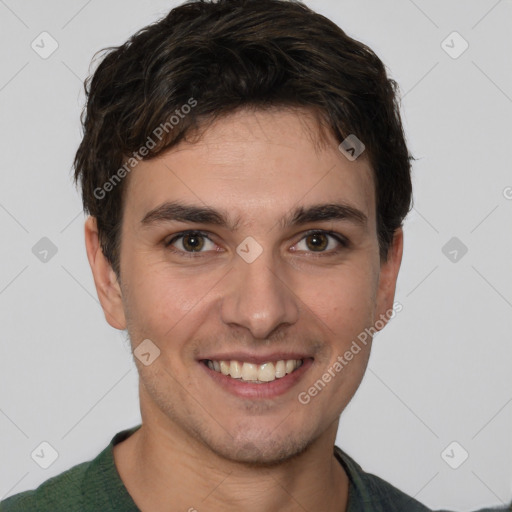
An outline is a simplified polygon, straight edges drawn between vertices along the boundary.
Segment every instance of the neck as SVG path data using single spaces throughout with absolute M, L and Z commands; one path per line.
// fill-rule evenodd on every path
M 344 512 L 347 508 L 349 480 L 343 468 L 335 457 L 333 451 L 338 425 L 338 420 L 302 452 L 292 458 L 271 466 L 255 466 L 227 459 L 215 453 L 207 446 L 180 428 L 166 417 L 154 413 L 146 415 L 141 407 L 143 421 L 141 428 L 124 441 L 114 447 L 114 461 L 123 482 L 132 498 L 142 512 L 150 510 L 156 512 L 171 510 L 221 512 L 231 511 L 258 512 L 290 512 L 300 510 L 321 510 L 329 512 Z

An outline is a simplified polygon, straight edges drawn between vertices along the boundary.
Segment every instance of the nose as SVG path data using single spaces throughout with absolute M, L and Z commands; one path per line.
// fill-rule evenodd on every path
M 285 324 L 292 325 L 297 322 L 299 313 L 299 299 L 294 293 L 281 266 L 275 264 L 271 251 L 265 251 L 254 261 L 249 263 L 239 256 L 235 262 L 233 270 L 227 274 L 228 282 L 222 304 L 221 313 L 222 319 L 227 325 L 243 327 L 249 330 L 254 339 L 266 339 L 277 329 Z

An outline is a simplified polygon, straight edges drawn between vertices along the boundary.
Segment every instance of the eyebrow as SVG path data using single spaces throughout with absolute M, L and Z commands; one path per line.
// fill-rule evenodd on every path
M 141 221 L 143 227 L 174 221 L 202 224 L 208 224 L 226 228 L 232 231 L 236 231 L 241 221 L 240 217 L 230 222 L 227 211 L 214 209 L 210 207 L 185 204 L 178 202 L 165 202 L 145 214 Z M 351 222 L 360 226 L 365 226 L 368 220 L 367 216 L 361 210 L 344 203 L 326 203 L 307 206 L 300 206 L 278 221 L 282 228 L 304 225 L 309 223 L 342 220 Z

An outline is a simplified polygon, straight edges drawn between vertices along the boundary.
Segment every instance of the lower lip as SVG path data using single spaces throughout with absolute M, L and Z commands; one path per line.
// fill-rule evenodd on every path
M 304 360 L 302 365 L 293 372 L 273 381 L 259 384 L 244 381 L 240 379 L 235 379 L 210 369 L 203 361 L 199 363 L 212 379 L 232 394 L 242 398 L 260 399 L 273 398 L 284 394 L 290 390 L 302 377 L 311 366 L 314 360 L 309 358 Z

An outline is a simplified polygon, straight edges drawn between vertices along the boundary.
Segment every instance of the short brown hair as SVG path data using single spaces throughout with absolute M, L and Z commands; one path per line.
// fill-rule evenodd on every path
M 365 154 L 373 169 L 376 197 L 377 227 L 381 258 L 385 260 L 394 234 L 411 208 L 412 196 L 410 161 L 400 116 L 396 82 L 388 77 L 383 63 L 370 48 L 348 36 L 332 21 L 294 0 L 192 0 L 172 9 L 163 19 L 140 30 L 121 46 L 105 48 L 106 54 L 92 76 L 88 77 L 84 84 L 87 100 L 81 118 L 84 134 L 74 160 L 75 181 L 81 183 L 84 211 L 96 217 L 102 251 L 119 278 L 120 274 L 120 236 L 123 208 L 124 177 L 129 170 L 126 164 L 137 153 L 139 159 L 148 160 L 179 143 L 205 123 L 241 108 L 298 107 L 308 108 L 321 118 L 340 142 L 353 133 L 365 144 Z M 161 137 L 154 137 L 157 127 L 167 127 Z M 179 122 L 171 124 L 173 115 Z M 139 153 L 144 146 L 144 159 Z M 182 111 L 185 105 L 194 106 Z

